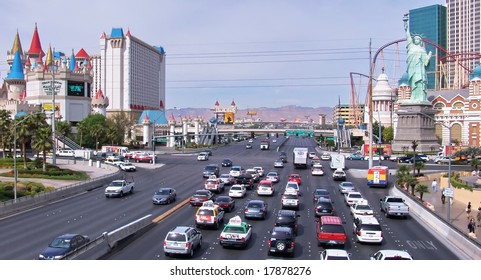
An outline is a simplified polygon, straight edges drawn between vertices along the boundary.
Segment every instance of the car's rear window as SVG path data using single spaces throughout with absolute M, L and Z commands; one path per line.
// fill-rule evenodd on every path
M 336 225 L 326 224 L 328 225 L 323 225 L 321 226 L 321 230 L 322 232 L 335 233 L 345 234 L 345 233 L 344 229 L 342 225 Z
M 184 242 L 186 241 L 186 236 L 183 234 L 173 233 L 169 233 L 166 239 L 169 241 L 173 241 Z
M 283 196 L 284 199 L 296 199 L 298 198 L 297 195 L 285 194 Z
M 225 228 L 224 232 L 229 233 L 245 233 L 245 231 L 243 227 L 233 226 L 229 226 Z
M 292 234 L 289 233 L 291 232 L 285 231 L 275 231 L 273 232 L 271 237 L 274 238 L 281 239 L 285 239 L 292 238 Z
M 250 208 L 262 208 L 263 206 L 263 204 L 259 203 L 249 203 L 247 207 Z
M 361 229 L 367 231 L 382 231 L 381 227 L 379 226 L 381 225 L 371 224 L 365 224 L 361 226 Z
M 213 210 L 205 209 L 201 209 L 200 211 L 199 209 L 198 215 L 210 215 L 210 216 L 214 215 Z

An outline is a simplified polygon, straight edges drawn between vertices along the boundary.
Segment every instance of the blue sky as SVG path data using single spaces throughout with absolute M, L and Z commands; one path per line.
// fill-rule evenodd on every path
M 49 45 L 68 54 L 83 48 L 91 55 L 99 53 L 99 38 L 102 32 L 109 34 L 113 27 L 120 27 L 149 44 L 163 46 L 166 52 L 166 108 L 212 107 L 216 100 L 227 107 L 234 99 L 239 108 L 270 107 L 293 105 L 312 107 L 334 106 L 340 99 L 341 103 L 350 103 L 353 91 L 360 103 L 364 103 L 367 80 L 359 74 L 369 75 L 369 43 L 374 54 L 380 46 L 404 37 L 402 15 L 412 9 L 438 4 L 444 5 L 446 1 L 424 0 L 409 1 L 377 0 L 370 1 L 324 0 L 263 0 L 205 0 L 187 1 L 177 0 L 99 1 L 85 0 L 80 2 L 74 1 L 46 0 L 42 1 L 8 0 L 2 2 L 0 13 L 2 24 L 0 31 L 0 78 L 7 76 L 6 54 L 11 48 L 17 29 L 25 52 L 29 47 L 36 22 L 45 53 Z M 391 47 L 378 59 L 375 76 L 379 74 L 383 66 L 393 84 L 405 70 L 405 45 Z M 350 78 L 350 72 L 354 73 L 352 83 Z

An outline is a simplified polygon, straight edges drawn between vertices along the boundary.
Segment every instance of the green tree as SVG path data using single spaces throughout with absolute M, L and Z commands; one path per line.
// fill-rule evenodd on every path
M 421 161 L 418 162 L 417 161 L 415 166 L 417 171 L 417 175 L 420 176 L 421 172 L 421 170 L 425 169 L 425 163 Z
M 66 121 L 60 121 L 62 122 L 57 122 L 55 123 L 55 127 L 56 133 L 65 137 L 70 138 L 71 134 L 71 126 L 70 122 Z M 64 149 L 65 147 L 65 143 L 63 147 Z
M 416 184 L 415 187 L 415 192 L 419 193 L 421 201 L 423 201 L 423 194 L 425 193 L 429 193 L 429 189 L 427 185 L 423 184 Z
M 53 148 L 52 135 L 52 130 L 48 126 L 46 127 L 42 127 L 36 130 L 36 131 L 32 138 L 32 148 L 36 150 L 37 152 L 41 152 L 42 156 L 42 168 L 43 172 L 46 172 L 46 160 L 47 152 L 51 150 Z
M 99 124 L 95 124 L 91 129 L 91 131 L 95 140 L 95 150 L 97 150 L 99 149 L 100 141 L 98 140 L 102 139 L 105 139 L 106 129 L 106 127 Z M 101 142 L 104 143 L 104 141 Z
M 113 126 L 113 131 L 117 131 L 117 134 L 111 136 L 116 136 L 112 139 L 111 140 L 112 144 L 121 144 L 127 142 L 125 138 L 126 137 L 130 137 L 130 129 L 135 123 L 135 122 L 128 114 L 124 112 L 120 112 L 112 115 L 108 118 L 109 122 L 109 126 Z
M 96 147 L 100 144 L 106 143 L 107 142 L 106 138 L 105 129 L 107 125 L 106 117 L 100 114 L 94 114 L 90 115 L 77 124 L 80 126 L 78 126 L 80 137 L 81 138 L 79 142 L 81 146 L 92 148 Z
M 6 149 L 8 134 L 10 134 L 10 132 L 11 128 L 10 128 L 12 120 L 11 119 L 11 114 L 9 111 L 5 110 L 0 110 L 0 132 L 1 142 L 3 154 L 3 158 L 7 157 L 6 156 L 5 149 Z
M 391 127 L 383 127 L 382 131 L 382 135 L 383 141 L 385 141 L 387 143 L 391 143 L 392 139 L 393 141 L 394 133 L 394 129 Z
M 406 184 L 411 187 L 411 193 L 414 197 L 415 193 L 415 187 L 419 182 L 417 178 L 412 176 L 408 176 L 404 179 L 406 180 Z
M 474 169 L 472 170 L 478 171 L 478 167 L 480 163 L 480 160 L 478 158 L 474 157 L 471 159 L 470 166 Z
M 407 178 L 411 176 L 410 175 L 411 167 L 407 165 L 399 165 L 398 169 L 396 171 L 396 175 L 397 179 L 395 183 L 397 185 L 406 188 L 408 187 L 407 182 Z

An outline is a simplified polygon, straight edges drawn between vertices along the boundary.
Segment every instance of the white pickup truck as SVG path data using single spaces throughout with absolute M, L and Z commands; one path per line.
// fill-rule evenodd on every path
M 384 198 L 380 199 L 380 208 L 381 212 L 384 212 L 386 217 L 397 216 L 401 216 L 405 218 L 409 215 L 409 207 L 404 201 L 401 197 L 391 196 L 385 196 Z
M 132 194 L 134 191 L 135 182 L 133 181 L 128 181 L 124 179 L 120 179 L 122 180 L 115 180 L 110 183 L 106 188 L 105 191 L 105 195 L 107 198 L 114 197 L 122 197 L 126 194 L 128 193 Z

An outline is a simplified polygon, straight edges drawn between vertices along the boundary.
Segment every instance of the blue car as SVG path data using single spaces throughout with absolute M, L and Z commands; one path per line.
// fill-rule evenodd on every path
M 40 254 L 38 258 L 41 260 L 56 260 L 61 259 L 68 253 L 90 242 L 90 240 L 88 236 L 77 234 L 65 234 L 55 238 Z
M 346 157 L 348 158 L 346 159 L 351 160 L 364 160 L 364 156 L 363 156 L 360 154 L 352 154 Z

